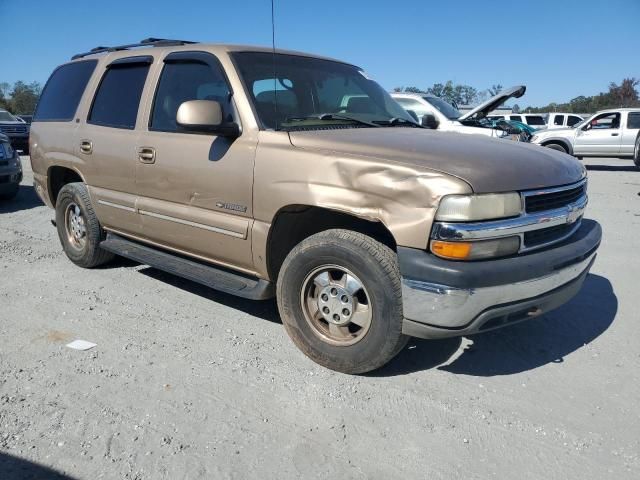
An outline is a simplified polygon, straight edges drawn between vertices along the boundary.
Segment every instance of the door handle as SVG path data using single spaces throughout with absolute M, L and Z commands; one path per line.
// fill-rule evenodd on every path
M 140 162 L 147 164 L 151 164 L 155 163 L 156 154 L 155 153 L 155 149 L 151 147 L 138 147 L 138 158 Z
M 620 134 L 618 133 L 611 133 L 611 136 L 617 136 Z
M 85 154 L 91 154 L 92 152 L 93 146 L 91 141 L 87 140 L 82 140 L 80 144 L 80 151 Z

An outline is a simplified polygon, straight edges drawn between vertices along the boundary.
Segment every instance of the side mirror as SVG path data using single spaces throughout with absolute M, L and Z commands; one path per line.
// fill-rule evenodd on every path
M 420 120 L 418 116 L 415 111 L 411 110 L 406 110 L 409 115 L 418 123 L 420 122 Z
M 427 128 L 433 129 L 437 129 L 439 125 L 438 121 L 434 115 L 430 113 L 427 113 L 422 116 L 421 125 Z
M 176 116 L 176 121 L 178 125 L 190 131 L 211 133 L 226 137 L 239 137 L 240 131 L 238 124 L 234 122 L 224 122 L 224 118 L 221 104 L 217 101 L 205 100 L 191 100 L 182 103 L 178 109 Z

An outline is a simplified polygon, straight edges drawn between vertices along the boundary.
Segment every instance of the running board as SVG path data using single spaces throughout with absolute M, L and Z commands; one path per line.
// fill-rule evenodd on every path
M 106 239 L 100 243 L 100 247 L 115 254 L 206 286 L 220 291 L 253 300 L 261 300 L 275 297 L 274 284 L 265 280 L 236 273 L 211 265 L 188 259 L 176 254 L 138 243 L 109 232 Z

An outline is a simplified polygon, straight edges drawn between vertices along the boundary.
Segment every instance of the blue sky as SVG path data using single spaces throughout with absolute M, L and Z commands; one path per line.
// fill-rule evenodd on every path
M 640 0 L 592 0 L 446 1 L 408 0 L 397 2 L 377 0 L 276 0 L 276 42 L 278 47 L 307 51 L 342 59 L 359 65 L 387 89 L 399 86 L 425 87 L 448 79 L 483 89 L 495 83 L 504 85 L 527 84 L 527 94 L 517 102 L 522 106 L 546 104 L 551 101 L 566 101 L 580 94 L 591 95 L 606 90 L 608 83 L 630 76 L 640 77 Z M 44 82 L 55 66 L 68 60 L 72 54 L 100 45 L 122 44 L 148 37 L 181 38 L 212 42 L 271 45 L 270 0 L 191 0 L 182 2 L 158 0 L 66 1 L 26 2 L 22 0 L 0 0 L 0 82 L 19 80 Z

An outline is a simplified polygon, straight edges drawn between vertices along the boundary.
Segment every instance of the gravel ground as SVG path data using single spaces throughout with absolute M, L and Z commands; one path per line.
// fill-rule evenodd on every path
M 469 338 L 434 341 L 413 340 L 394 362 L 373 375 L 356 377 L 335 373 L 317 366 L 296 350 L 281 326 L 274 301 L 254 303 L 222 294 L 123 259 L 99 270 L 81 270 L 66 260 L 50 221 L 53 213 L 39 202 L 31 186 L 32 176 L 25 156 L 25 179 L 17 200 L 0 205 L 0 478 L 154 479 L 165 478 L 402 478 L 640 479 L 640 388 L 639 313 L 634 301 L 640 269 L 640 171 L 634 171 L 629 160 L 590 159 L 590 216 L 602 222 L 605 236 L 598 259 L 580 294 L 566 306 L 531 322 Z M 94 341 L 98 347 L 81 353 L 64 346 L 74 338 Z

